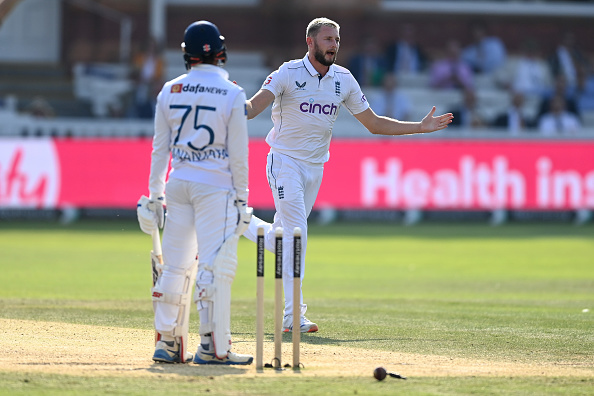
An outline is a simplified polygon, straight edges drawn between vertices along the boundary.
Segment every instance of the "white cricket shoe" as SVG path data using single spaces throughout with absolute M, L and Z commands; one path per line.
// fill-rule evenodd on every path
M 221 359 L 217 358 L 213 350 L 205 350 L 202 345 L 200 345 L 194 357 L 193 362 L 196 364 L 203 364 L 226 365 L 248 365 L 252 363 L 253 359 L 253 355 L 241 354 L 237 354 L 233 352 L 229 351 L 227 357 Z
M 317 332 L 319 329 L 316 323 L 312 322 L 304 316 L 301 316 L 300 325 L 300 332 L 302 333 Z M 283 323 L 283 332 L 288 332 L 292 331 L 293 323 L 293 315 L 289 314 L 284 316 Z
M 154 354 L 152 358 L 155 362 L 172 363 L 187 363 L 192 361 L 193 355 L 186 351 L 184 362 L 181 362 L 180 355 L 180 346 L 175 340 L 169 341 L 161 340 L 157 342 Z

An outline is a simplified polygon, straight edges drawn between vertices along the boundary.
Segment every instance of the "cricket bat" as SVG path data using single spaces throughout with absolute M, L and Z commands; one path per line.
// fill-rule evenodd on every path
M 159 230 L 156 228 L 151 235 L 153 248 L 151 252 L 152 283 L 152 286 L 155 287 L 157 281 L 163 270 L 163 265 L 162 250 Z M 155 345 L 160 339 L 160 335 L 155 329 Z M 153 303 L 153 307 L 155 310 L 155 303 Z

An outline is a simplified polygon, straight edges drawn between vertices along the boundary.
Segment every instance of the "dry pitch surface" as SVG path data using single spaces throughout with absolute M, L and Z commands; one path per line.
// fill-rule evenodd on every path
M 594 377 L 594 369 L 586 361 L 581 364 L 565 362 L 546 363 L 538 362 L 532 364 L 518 362 L 455 358 L 444 356 L 412 354 L 395 351 L 372 350 L 344 347 L 301 344 L 301 362 L 305 367 L 296 372 L 290 369 L 279 373 L 272 369 L 256 370 L 255 365 L 244 367 L 156 364 L 152 360 L 154 332 L 144 330 L 7 319 L 0 319 L 0 332 L 8 342 L 4 342 L 3 352 L 0 356 L 0 371 L 34 372 L 88 376 L 116 376 L 193 375 L 202 376 L 225 375 L 238 375 L 256 377 L 272 375 L 301 376 L 351 376 L 370 377 L 377 366 L 384 366 L 390 371 L 398 372 L 407 377 L 424 376 L 552 376 L 573 376 Z M 234 352 L 254 354 L 256 343 L 235 338 L 234 343 Z M 283 343 L 283 364 L 291 361 L 291 343 Z M 271 361 L 273 354 L 273 343 L 265 342 L 264 361 Z M 197 347 L 199 338 L 197 334 L 190 334 L 190 351 Z

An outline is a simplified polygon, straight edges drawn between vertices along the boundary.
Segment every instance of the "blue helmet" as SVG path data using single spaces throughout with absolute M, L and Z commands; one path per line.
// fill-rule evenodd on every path
M 213 61 L 220 66 L 224 64 L 227 58 L 224 38 L 220 33 L 216 25 L 204 20 L 193 23 L 186 28 L 184 35 L 184 41 L 181 45 L 184 54 L 184 58 L 186 69 L 188 69 L 194 64 L 207 62 L 212 63 Z

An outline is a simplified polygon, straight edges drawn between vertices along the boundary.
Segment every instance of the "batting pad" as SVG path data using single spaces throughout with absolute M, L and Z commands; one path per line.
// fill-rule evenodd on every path
M 217 358 L 222 359 L 227 356 L 232 344 L 230 326 L 231 287 L 236 273 L 237 265 L 237 246 L 240 235 L 234 234 L 223 243 L 215 259 L 213 267 L 215 292 L 213 306 L 212 321 L 214 329 L 212 334 L 214 347 Z
M 186 355 L 188 338 L 190 310 L 192 301 L 192 289 L 197 270 L 197 260 L 190 269 L 186 270 L 166 265 L 164 271 L 170 271 L 176 274 L 184 276 L 183 283 L 183 288 L 180 294 L 163 290 L 158 283 L 152 290 L 152 297 L 153 303 L 161 303 L 173 305 L 179 308 L 175 326 L 170 334 L 165 334 L 176 338 L 181 347 L 180 358 L 183 363 Z

